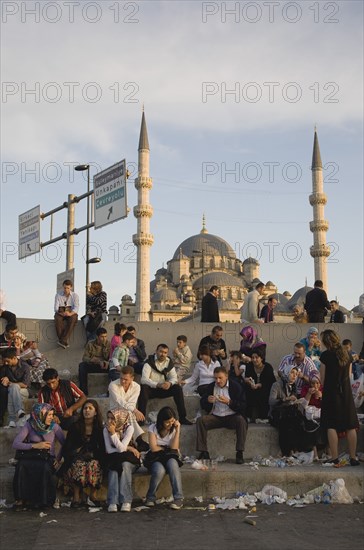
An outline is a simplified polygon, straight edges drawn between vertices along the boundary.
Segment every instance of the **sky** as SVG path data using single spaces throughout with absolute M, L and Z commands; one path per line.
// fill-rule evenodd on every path
M 317 129 L 324 170 L 325 217 L 329 222 L 328 240 L 332 253 L 328 261 L 328 294 L 350 310 L 363 292 L 363 3 L 358 1 L 316 2 L 288 2 L 110 1 L 1 2 L 1 82 L 1 286 L 7 294 L 7 307 L 20 317 L 51 318 L 58 274 L 66 270 L 65 240 L 43 248 L 39 254 L 18 260 L 18 216 L 38 205 L 43 214 L 66 202 L 69 194 L 82 195 L 88 189 L 85 173 L 73 171 L 75 164 L 91 163 L 91 176 L 125 158 L 131 175 L 127 184 L 128 218 L 90 232 L 90 257 L 101 257 L 102 262 L 90 266 L 90 280 L 100 280 L 108 294 L 108 305 L 119 305 L 123 294 L 135 295 L 136 253 L 132 240 L 137 224 L 132 212 L 138 198 L 134 183 L 141 116 L 144 105 L 150 145 L 150 175 L 154 180 L 149 199 L 155 211 L 150 224 L 155 243 L 151 249 L 151 279 L 185 239 L 200 232 L 204 213 L 208 232 L 227 240 L 242 261 L 251 255 L 260 261 L 260 279 L 276 283 L 279 292 L 294 292 L 308 282 L 312 287 L 315 267 L 308 251 L 314 240 L 308 226 L 314 215 L 308 197 L 312 191 L 311 160 L 315 124 Z M 84 311 L 85 265 L 85 231 L 75 238 L 75 289 L 80 295 L 80 311 Z M 66 210 L 53 215 L 53 238 L 66 231 Z M 86 200 L 76 205 L 76 228 L 86 224 Z M 50 240 L 50 216 L 41 221 L 41 243 Z

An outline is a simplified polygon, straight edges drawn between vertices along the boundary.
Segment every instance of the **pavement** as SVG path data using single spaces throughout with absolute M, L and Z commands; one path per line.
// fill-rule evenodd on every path
M 285 550 L 300 549 L 321 550 L 326 547 L 338 550 L 362 550 L 364 537 L 364 504 L 340 505 L 311 504 L 303 508 L 292 508 L 284 504 L 257 505 L 256 511 L 250 514 L 244 510 L 216 510 L 211 512 L 204 509 L 209 501 L 200 502 L 186 501 L 183 510 L 173 511 L 163 505 L 139 512 L 109 514 L 104 510 L 90 514 L 87 509 L 72 510 L 68 508 L 52 509 L 46 512 L 46 516 L 40 518 L 39 511 L 15 512 L 8 509 L 1 509 L 0 518 L 1 549 L 26 550 L 30 548 L 60 550 L 71 548 L 75 550 L 111 550 L 115 548 L 126 550 L 208 550 L 217 549 L 240 550 L 245 547 L 251 550 Z M 255 526 L 243 522 L 248 515 L 256 522 Z

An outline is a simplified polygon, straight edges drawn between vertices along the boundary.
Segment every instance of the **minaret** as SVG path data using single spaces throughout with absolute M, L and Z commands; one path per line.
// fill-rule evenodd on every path
M 314 260 L 314 276 L 315 280 L 322 280 L 324 289 L 328 292 L 327 271 L 327 259 L 330 254 L 330 249 L 326 244 L 326 233 L 329 227 L 328 221 L 324 219 L 324 206 L 328 200 L 323 190 L 323 172 L 317 132 L 315 127 L 313 151 L 312 164 L 311 168 L 312 172 L 312 181 L 313 191 L 309 198 L 310 203 L 313 208 L 313 220 L 310 224 L 310 229 L 314 237 L 314 244 L 310 249 L 310 253 Z
M 138 153 L 138 176 L 135 180 L 135 187 L 138 192 L 138 204 L 134 208 L 134 215 L 137 219 L 137 234 L 133 235 L 133 242 L 137 248 L 137 269 L 136 292 L 136 298 L 135 321 L 150 321 L 150 248 L 155 240 L 150 232 L 150 219 L 153 214 L 153 209 L 149 203 L 149 191 L 152 187 L 152 180 L 149 176 L 149 158 L 150 154 L 147 130 L 145 119 L 144 109 L 143 108 Z

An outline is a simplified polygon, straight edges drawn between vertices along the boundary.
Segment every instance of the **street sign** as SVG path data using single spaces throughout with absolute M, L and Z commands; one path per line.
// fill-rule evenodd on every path
M 63 281 L 67 280 L 71 280 L 73 285 L 73 286 L 72 290 L 75 291 L 74 280 L 75 269 L 73 268 L 71 269 L 61 273 L 57 274 L 57 286 L 56 291 L 57 293 L 63 290 Z
M 19 243 L 19 259 L 25 258 L 40 251 L 40 205 L 29 210 L 19 216 L 19 235 L 18 239 Z
M 94 211 L 95 229 L 99 228 L 124 218 L 127 216 L 126 178 L 126 162 L 125 159 L 95 175 L 93 179 L 94 185 Z

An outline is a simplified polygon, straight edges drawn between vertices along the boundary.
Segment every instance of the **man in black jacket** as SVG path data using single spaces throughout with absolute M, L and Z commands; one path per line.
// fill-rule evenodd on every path
M 200 451 L 199 459 L 210 459 L 207 447 L 207 430 L 222 428 L 235 429 L 236 433 L 236 464 L 244 464 L 243 454 L 248 426 L 245 416 L 246 400 L 244 389 L 240 384 L 228 379 L 228 373 L 224 367 L 215 367 L 214 372 L 215 382 L 209 385 L 206 392 L 201 399 L 201 407 L 209 413 L 199 418 L 196 423 L 197 435 L 197 450 Z
M 211 322 L 213 323 L 220 322 L 218 304 L 217 299 L 219 295 L 219 288 L 215 285 L 213 285 L 203 298 L 201 305 L 201 322 Z
M 345 321 L 343 312 L 339 309 L 339 305 L 337 301 L 335 300 L 331 300 L 330 302 L 331 310 L 330 323 L 344 323 Z
M 309 322 L 312 323 L 324 323 L 327 310 L 330 310 L 330 304 L 328 300 L 326 292 L 323 289 L 323 282 L 320 280 L 316 280 L 314 284 L 314 289 L 308 292 L 306 296 L 305 309 L 307 313 Z

